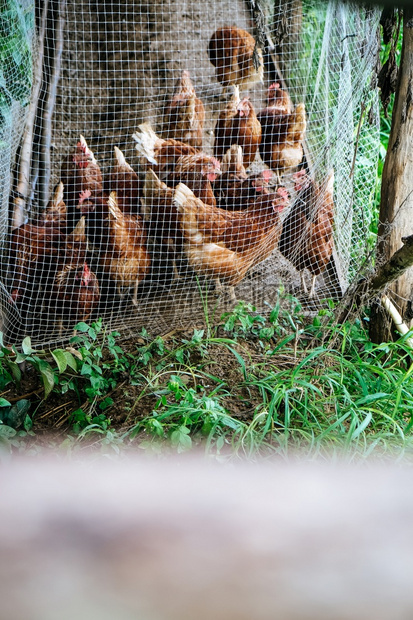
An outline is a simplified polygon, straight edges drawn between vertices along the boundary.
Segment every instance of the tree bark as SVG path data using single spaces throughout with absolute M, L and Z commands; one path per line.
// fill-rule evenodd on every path
M 379 241 L 377 247 L 377 259 L 379 263 L 388 261 L 402 245 L 401 239 L 413 233 L 413 69 L 413 7 L 404 10 L 403 44 L 399 76 L 394 107 L 389 145 L 383 172 L 380 211 Z M 404 318 L 409 301 L 413 294 L 413 268 L 411 267 L 392 284 L 388 291 L 388 295 Z M 379 306 L 373 306 L 370 324 L 370 337 L 375 342 L 382 342 L 391 339 L 391 322 L 388 316 L 380 310 Z
M 293 58 L 297 56 L 300 42 L 302 26 L 302 0 L 293 0 L 287 4 L 284 0 L 275 0 L 274 5 L 274 9 L 275 29 L 274 33 L 276 54 L 281 71 L 283 75 L 288 75 L 288 68 L 285 62 L 285 59 Z

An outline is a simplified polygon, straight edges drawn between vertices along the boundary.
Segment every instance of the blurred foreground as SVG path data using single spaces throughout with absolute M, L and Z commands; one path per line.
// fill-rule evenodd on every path
M 410 491 L 411 472 L 392 466 L 347 467 L 335 464 L 273 464 L 222 466 L 191 457 L 178 460 L 156 461 L 135 458 L 117 462 L 89 460 L 76 464 L 53 459 L 16 461 L 3 467 L 0 481 L 0 583 L 1 617 L 10 620 L 207 620 L 256 620 L 413 619 L 413 495 Z

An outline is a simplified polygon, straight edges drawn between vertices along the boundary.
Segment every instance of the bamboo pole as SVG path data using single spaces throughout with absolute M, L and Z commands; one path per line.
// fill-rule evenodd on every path
M 31 98 L 28 111 L 19 159 L 19 168 L 17 184 L 15 190 L 15 197 L 13 203 L 12 230 L 16 229 L 25 222 L 27 215 L 27 208 L 30 191 L 31 162 L 33 146 L 34 128 L 42 81 L 42 74 L 44 55 L 44 46 L 49 0 L 44 0 L 41 16 L 38 40 L 38 52 L 33 74 L 34 76 Z
M 65 16 L 66 0 L 52 0 L 53 8 L 53 13 L 51 21 L 52 37 L 54 41 L 52 48 L 52 60 L 49 70 L 50 71 L 46 86 L 44 101 L 41 110 L 41 138 L 39 152 L 39 207 L 43 210 L 46 208 L 49 201 L 49 189 L 51 169 L 51 163 L 50 154 L 52 131 L 52 120 L 56 98 L 57 87 L 60 75 L 61 63 L 61 59 L 63 48 L 63 35 L 65 20 Z

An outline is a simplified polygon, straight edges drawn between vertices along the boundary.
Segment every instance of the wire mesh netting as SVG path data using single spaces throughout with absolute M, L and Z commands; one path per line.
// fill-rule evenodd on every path
M 43 344 L 65 337 L 77 322 L 103 317 L 114 327 L 134 330 L 139 325 L 169 326 L 199 317 L 206 297 L 230 301 L 239 297 L 260 307 L 273 303 L 281 285 L 310 303 L 343 293 L 369 249 L 369 229 L 374 198 L 379 140 L 377 92 L 372 81 L 377 56 L 379 12 L 347 3 L 297 0 L 260 5 L 239 0 L 222 0 L 203 5 L 193 1 L 126 2 L 73 0 L 60 8 L 66 22 L 63 29 L 57 9 L 48 19 L 43 50 L 46 63 L 49 54 L 48 84 L 57 84 L 52 120 L 51 132 L 47 132 L 47 115 L 37 119 L 38 166 L 32 166 L 22 220 L 7 236 L 8 206 L 3 199 L 1 231 L 4 242 L 2 296 L 4 327 L 10 340 L 24 334 Z M 16 145 L 3 128 L 2 138 L 8 147 Z M 27 27 L 26 47 L 32 51 L 31 30 Z M 13 118 L 14 136 L 23 124 Z M 11 184 L 9 175 L 3 189 L 6 197 Z M 7 177 L 10 162 L 1 169 Z M 56 51 L 62 42 L 61 62 Z

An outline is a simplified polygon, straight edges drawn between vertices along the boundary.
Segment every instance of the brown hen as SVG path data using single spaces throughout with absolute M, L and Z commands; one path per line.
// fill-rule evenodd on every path
M 205 117 L 205 110 L 202 102 L 196 95 L 195 90 L 188 71 L 183 71 L 176 85 L 176 91 L 171 101 L 165 106 L 163 132 L 167 139 L 172 138 L 186 143 L 194 147 L 202 147 L 203 128 Z
M 37 226 L 29 223 L 21 226 L 13 231 L 10 240 L 10 267 L 9 276 L 11 283 L 11 290 L 10 301 L 18 304 L 27 303 L 33 293 L 40 287 L 44 285 L 48 278 L 56 272 L 58 256 L 65 239 L 57 225 L 53 222 L 48 222 L 43 226 Z
M 304 103 L 300 103 L 294 108 L 285 92 L 278 88 L 278 83 L 269 87 L 268 106 L 257 115 L 262 127 L 262 137 L 259 149 L 262 160 L 272 169 L 282 173 L 299 165 L 303 158 L 303 144 L 306 128 L 306 117 Z
M 100 293 L 98 280 L 96 276 L 89 268 L 86 262 L 82 265 L 68 262 L 60 265 L 55 276 L 51 293 L 51 296 L 54 311 L 58 319 L 59 331 L 62 331 L 64 324 L 68 324 L 68 327 L 73 327 L 78 321 L 87 321 L 99 303 L 100 297 Z
M 273 176 L 273 172 L 267 169 L 252 175 L 247 175 L 243 162 L 242 149 L 239 145 L 232 145 L 223 158 L 221 167 L 222 173 L 213 184 L 213 189 L 217 202 L 217 206 L 229 210 L 238 210 L 246 208 L 248 204 L 255 201 L 258 196 L 268 192 L 268 184 Z
M 108 201 L 108 242 L 100 257 L 101 265 L 116 283 L 119 295 L 122 296 L 124 290 L 134 287 L 132 303 L 137 306 L 137 291 L 138 285 L 148 273 L 150 266 L 150 257 L 147 248 L 147 238 L 145 228 L 141 217 L 123 214 L 117 204 L 116 192 L 111 192 Z
M 143 190 L 142 209 L 151 235 L 154 239 L 155 243 L 153 254 L 159 272 L 157 276 L 158 280 L 168 278 L 173 274 L 173 279 L 179 279 L 179 275 L 176 263 L 177 258 L 181 256 L 183 239 L 178 217 L 178 211 L 173 200 L 174 190 L 161 181 L 151 169 L 146 174 Z
M 316 277 L 324 271 L 331 257 L 334 246 L 333 234 L 334 206 L 333 192 L 334 182 L 334 170 L 332 170 L 325 181 L 321 186 L 301 172 L 296 174 L 296 188 L 299 192 L 295 204 L 285 220 L 279 246 L 280 250 L 286 258 L 292 262 L 301 275 L 303 289 L 306 294 L 307 290 L 304 278 L 304 269 L 308 269 L 312 275 L 312 283 L 309 297 L 314 296 Z
M 133 214 L 137 215 L 139 211 L 140 183 L 138 175 L 136 173 L 126 160 L 124 155 L 120 149 L 115 146 L 114 151 L 115 158 L 111 173 L 110 190 L 116 192 L 118 205 L 122 212 L 126 214 Z
M 174 198 L 184 239 L 184 249 L 190 264 L 196 272 L 215 278 L 233 287 L 241 281 L 248 270 L 268 257 L 277 246 L 281 231 L 280 213 L 289 203 L 288 194 L 284 188 L 279 188 L 276 199 L 263 202 L 261 198 L 245 210 L 233 212 L 205 205 L 183 184 L 179 184 L 175 191 Z
M 233 93 L 225 107 L 220 114 L 215 127 L 215 133 L 214 154 L 218 159 L 222 159 L 230 147 L 234 144 L 241 146 L 243 150 L 243 163 L 246 168 L 254 161 L 256 153 L 261 142 L 261 126 L 258 120 L 251 102 L 246 98 L 240 101 L 238 86 L 232 86 Z
M 219 28 L 211 37 L 208 47 L 208 52 L 210 61 L 216 69 L 216 79 L 225 87 L 232 84 L 237 85 L 242 89 L 247 89 L 257 82 L 263 81 L 264 62 L 261 49 L 256 44 L 254 37 L 246 31 L 235 26 Z
M 140 131 L 133 134 L 132 136 L 136 143 L 135 147 L 139 154 L 141 159 L 141 164 L 148 169 L 152 168 L 158 177 L 162 178 L 171 173 L 174 169 L 177 162 L 180 157 L 189 155 L 193 155 L 198 151 L 193 146 L 173 139 L 166 140 L 158 136 L 153 130 L 149 123 L 144 123 L 139 126 Z
M 86 261 L 87 259 L 88 243 L 86 235 L 86 227 L 85 216 L 82 216 L 73 231 L 67 236 L 59 254 L 56 272 L 49 280 L 46 290 L 51 301 L 51 308 L 54 312 L 60 333 L 66 323 L 72 326 L 79 321 L 87 321 L 100 300 L 100 292 L 97 277 L 89 268 Z
M 166 182 L 169 186 L 174 187 L 181 182 L 186 184 L 197 197 L 207 204 L 214 206 L 217 204 L 211 183 L 213 183 L 221 172 L 220 162 L 215 158 L 201 152 L 192 155 L 183 156 L 178 159 L 174 168 L 173 172 L 168 175 Z
M 67 231 L 67 208 L 65 202 L 63 201 L 64 187 L 62 182 L 60 182 L 55 189 L 53 197 L 46 208 L 41 214 L 38 221 L 38 226 L 53 225 L 57 226 L 64 235 Z
M 79 195 L 86 190 L 90 191 L 92 198 L 103 198 L 102 174 L 99 166 L 95 158 L 93 153 L 89 148 L 84 137 L 81 135 L 74 154 L 70 155 L 64 160 L 61 170 L 61 180 L 64 185 L 64 199 L 68 209 L 68 231 L 71 232 L 82 214 L 77 210 L 78 205 Z

